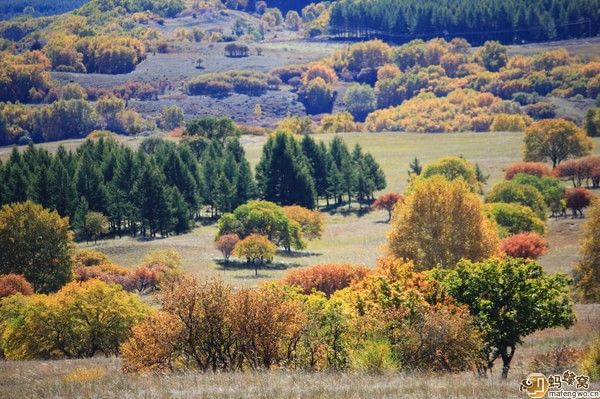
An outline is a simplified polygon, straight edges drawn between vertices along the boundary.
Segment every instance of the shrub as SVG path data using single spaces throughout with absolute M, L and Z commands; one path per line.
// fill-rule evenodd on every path
M 587 110 L 584 119 L 584 127 L 588 136 L 593 137 L 600 136 L 600 108 L 591 108 Z
M 509 235 L 527 232 L 533 232 L 543 235 L 545 232 L 545 223 L 529 207 L 514 203 L 489 203 L 484 205 L 484 210 L 488 218 L 494 221 L 497 225 L 499 229 L 499 233 L 501 237 L 505 237 Z
M 381 340 L 369 339 L 352 353 L 352 359 L 353 367 L 371 374 L 381 374 L 385 372 L 395 371 L 398 367 L 394 358 L 392 348 L 390 344 L 387 340 Z
M 529 185 L 519 184 L 511 181 L 507 181 L 496 184 L 486 195 L 486 202 L 490 202 L 495 203 L 499 202 L 512 203 L 516 203 L 531 208 L 541 220 L 546 220 L 547 214 L 547 207 L 543 195 L 536 188 Z
M 314 290 L 322 292 L 328 297 L 337 291 L 349 286 L 355 281 L 362 279 L 369 273 L 369 269 L 366 267 L 347 264 L 321 264 L 306 268 L 289 271 L 283 281 L 286 284 L 300 287 L 305 294 L 309 294 Z
M 250 95 L 260 95 L 269 89 L 277 89 L 279 83 L 273 80 L 271 76 L 262 72 L 242 71 L 227 71 L 229 72 L 209 73 L 200 75 L 187 82 L 187 90 L 190 95 L 207 95 L 217 97 L 225 96 L 234 91 L 238 93 Z
M 534 233 L 525 232 L 509 236 L 500 243 L 500 250 L 510 257 L 530 259 L 536 259 L 545 254 L 547 250 L 547 243 L 542 237 Z
M 593 197 L 592 193 L 588 190 L 584 188 L 568 188 L 565 193 L 565 199 L 567 208 L 571 209 L 575 218 L 578 212 L 582 218 L 583 216 L 583 209 L 590 205 L 591 201 Z
M 526 109 L 526 113 L 531 117 L 537 120 L 544 119 L 555 118 L 556 114 L 556 106 L 550 103 L 543 102 L 539 102 L 534 104 L 529 105 Z
M 315 133 L 315 129 L 311 118 L 307 116 L 302 117 L 300 116 L 292 116 L 281 119 L 277 124 L 276 131 L 281 132 L 288 132 L 292 134 L 299 135 L 307 135 Z
M 555 374 L 561 374 L 567 370 L 575 370 L 582 354 L 581 349 L 563 344 L 559 344 L 548 351 L 535 356 L 529 368 L 533 372 L 538 372 L 550 375 Z
M 278 77 L 282 82 L 288 84 L 292 78 L 296 78 L 296 77 L 300 78 L 304 74 L 308 67 L 304 65 L 287 65 L 281 67 L 275 68 L 270 71 L 271 74 Z
M 349 112 L 345 111 L 332 114 L 328 114 L 324 115 L 320 122 L 321 132 L 326 133 L 337 133 L 354 132 L 359 130 L 359 125 L 354 122 L 354 117 Z
M 238 234 L 226 234 L 217 238 L 215 245 L 217 249 L 221 252 L 226 262 L 228 262 L 231 255 L 236 245 L 240 240 Z
M 374 91 L 369 85 L 363 84 L 354 84 L 348 88 L 344 95 L 344 102 L 349 112 L 358 120 L 364 120 L 369 113 L 376 109 L 377 101 Z
M 276 252 L 277 247 L 265 236 L 257 234 L 250 234 L 250 235 L 238 242 L 234 249 L 234 255 L 240 258 L 245 258 L 248 263 L 254 266 L 255 270 L 255 275 L 258 275 L 258 267 L 265 264 L 267 262 L 271 262 Z
M 19 293 L 23 295 L 33 295 L 33 288 L 31 284 L 21 275 L 13 274 L 11 273 L 9 274 L 0 275 L 0 299 L 6 297 Z
M 517 162 L 511 164 L 505 168 L 505 179 L 510 180 L 517 174 L 523 173 L 539 177 L 550 176 L 552 175 L 552 171 L 545 163 L 535 162 Z
M 499 114 L 494 117 L 494 119 L 490 129 L 495 132 L 505 131 L 510 132 L 520 132 L 524 131 L 530 122 L 529 118 L 527 116 L 516 114 Z

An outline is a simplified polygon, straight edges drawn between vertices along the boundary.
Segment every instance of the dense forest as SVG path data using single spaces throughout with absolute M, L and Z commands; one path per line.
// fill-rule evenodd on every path
M 52 15 L 64 13 L 70 11 L 79 7 L 89 0 L 58 0 L 54 1 L 42 0 L 5 0 L 0 3 L 0 19 L 8 19 L 24 13 L 36 15 Z
M 354 38 L 379 37 L 398 42 L 405 42 L 418 37 L 424 38 L 441 37 L 463 37 L 473 44 L 478 44 L 488 40 L 497 40 L 507 43 L 531 42 L 595 36 L 600 30 L 600 15 L 597 11 L 600 7 L 599 0 L 536 0 L 532 1 L 516 0 L 501 1 L 485 0 L 474 2 L 470 0 L 445 0 L 441 1 L 403 0 L 341 0 L 334 3 L 331 9 L 330 32 L 336 36 Z

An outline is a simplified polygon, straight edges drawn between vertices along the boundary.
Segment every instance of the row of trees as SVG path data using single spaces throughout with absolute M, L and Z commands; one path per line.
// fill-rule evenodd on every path
M 0 173 L 3 177 L 0 192 L 1 203 L 12 203 L 30 199 L 71 218 L 71 223 L 77 232 L 84 235 L 86 228 L 86 217 L 89 211 L 99 212 L 107 216 L 111 234 L 133 234 L 152 235 L 185 232 L 190 228 L 202 205 L 208 205 L 217 210 L 226 211 L 256 196 L 256 186 L 242 148 L 235 139 L 226 145 L 213 142 L 197 157 L 187 144 L 178 145 L 159 139 L 147 139 L 136 152 L 110 139 L 101 138 L 95 141 L 89 139 L 75 152 L 66 151 L 61 147 L 55 155 L 31 146 L 22 153 L 15 149 L 6 163 L 1 166 Z
M 313 209 L 318 203 L 319 198 L 325 199 L 328 207 L 331 199 L 335 205 L 341 205 L 345 195 L 349 204 L 355 199 L 361 204 L 372 200 L 374 192 L 384 189 L 386 185 L 385 175 L 371 154 L 363 152 L 362 148 L 357 144 L 351 152 L 340 137 L 335 137 L 327 147 L 323 142 L 317 143 L 311 136 L 304 136 L 301 141 L 296 140 L 292 134 L 280 132 L 269 138 L 263 149 L 261 160 L 257 166 L 256 179 L 263 198 L 284 205 L 299 205 Z
M 339 0 L 332 5 L 329 26 L 330 33 L 336 36 L 358 38 L 380 37 L 399 42 L 407 41 L 416 36 L 428 38 L 439 36 L 454 37 L 465 37 L 476 43 L 481 43 L 486 40 L 499 40 L 505 43 L 518 43 L 565 39 L 598 35 L 600 22 L 595 12 L 600 5 L 597 1 L 585 1 L 553 0 L 549 2 L 540 0 L 532 1 L 514 0 L 498 3 L 490 0 L 482 1 L 475 4 L 468 0 L 456 1 L 430 1 L 425 3 L 417 1 L 379 0 L 374 2 L 366 0 Z

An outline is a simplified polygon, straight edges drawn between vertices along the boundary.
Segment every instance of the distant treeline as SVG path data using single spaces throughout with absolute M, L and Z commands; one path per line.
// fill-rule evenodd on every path
M 76 9 L 88 1 L 89 0 L 55 0 L 51 1 L 45 0 L 3 0 L 0 4 L 0 19 L 8 19 L 24 13 L 24 11 L 35 15 L 52 15 L 64 13 Z
M 338 37 L 357 38 L 378 37 L 397 42 L 406 42 L 416 38 L 449 37 L 463 37 L 473 44 L 478 44 L 488 40 L 498 40 L 504 43 L 532 42 L 596 36 L 600 31 L 600 0 L 457 0 L 339 0 L 333 4 L 331 11 L 330 33 Z

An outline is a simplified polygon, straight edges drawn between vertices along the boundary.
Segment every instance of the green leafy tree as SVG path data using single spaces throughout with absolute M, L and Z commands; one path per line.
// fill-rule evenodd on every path
M 369 113 L 375 110 L 377 106 L 377 99 L 374 91 L 368 84 L 354 84 L 348 88 L 344 95 L 344 102 L 348 110 L 354 117 L 357 121 L 363 121 Z
M 493 258 L 479 262 L 463 260 L 452 270 L 441 272 L 434 272 L 446 288 L 449 294 L 459 302 L 467 305 L 483 332 L 486 343 L 487 369 L 491 370 L 496 359 L 502 359 L 502 379 L 507 377 L 517 345 L 522 344 L 524 338 L 537 331 L 554 327 L 571 327 L 575 320 L 568 288 L 570 280 L 565 274 L 545 274 L 541 266 L 530 260 L 508 258 Z
M 507 64 L 508 60 L 507 52 L 507 48 L 498 42 L 496 41 L 486 41 L 479 51 L 478 54 L 481 58 L 483 64 L 487 70 L 493 72 L 497 72 Z
M 32 284 L 37 292 L 49 292 L 57 290 L 71 279 L 73 239 L 67 218 L 62 218 L 55 212 L 47 210 L 36 204 L 29 201 L 3 206 L 0 210 L 0 274 L 6 274 L 10 273 L 21 274 Z

